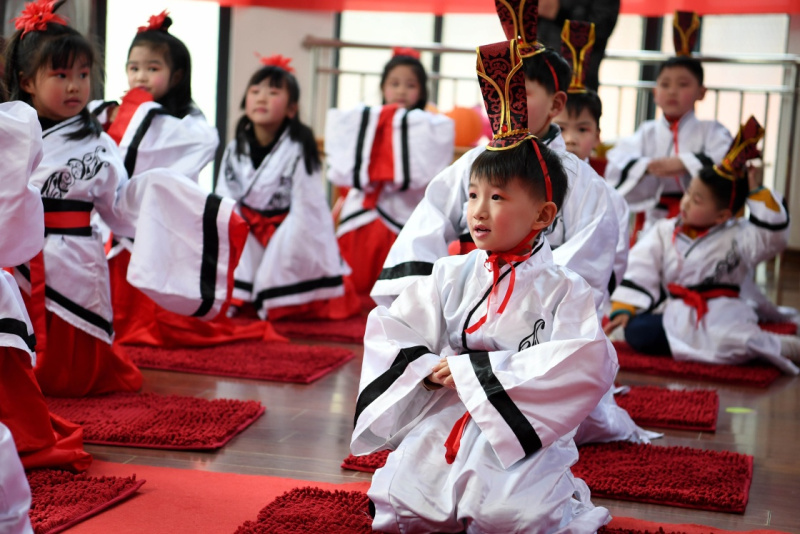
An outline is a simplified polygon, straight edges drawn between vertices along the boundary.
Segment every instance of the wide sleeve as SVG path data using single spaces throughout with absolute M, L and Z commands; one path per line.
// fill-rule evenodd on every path
M 788 242 L 790 218 L 785 206 L 780 198 L 776 194 L 765 188 L 761 188 L 750 193 L 746 203 L 749 213 L 749 219 L 743 224 L 744 234 L 741 240 L 744 254 L 753 265 L 771 258 L 778 254 L 786 247 Z
M 628 258 L 628 266 L 623 280 L 613 293 L 610 300 L 642 310 L 648 310 L 658 303 L 661 294 L 665 246 L 671 246 L 671 230 L 674 229 L 675 220 L 670 219 L 660 221 L 649 231 L 644 234 L 631 249 Z
M 20 102 L 0 104 L 0 149 L 4 156 L 0 184 L 0 227 L 4 228 L 0 233 L 0 266 L 16 266 L 29 260 L 42 249 L 44 241 L 44 224 L 43 207 L 39 191 L 28 183 L 30 176 L 41 160 L 42 156 L 42 134 L 35 110 L 29 106 Z
M 400 110 L 396 113 L 393 122 L 393 138 L 394 180 L 389 190 L 405 191 L 411 189 L 424 189 L 434 177 L 446 168 L 453 161 L 454 139 L 454 122 L 445 115 L 429 113 L 423 110 L 416 109 L 411 111 Z
M 701 151 L 696 153 L 688 152 L 682 152 L 677 155 L 691 176 L 697 176 L 703 167 L 720 163 L 727 153 L 730 147 L 732 140 L 731 134 L 725 126 L 716 121 L 704 121 L 703 126 L 704 133 L 703 140 L 703 147 Z
M 239 201 L 246 191 L 242 181 L 239 177 L 235 167 L 237 157 L 236 152 L 236 141 L 232 140 L 227 146 L 225 150 L 221 161 L 219 173 L 214 192 L 220 196 L 234 199 L 235 201 Z
M 390 308 L 378 306 L 369 314 L 364 343 L 364 356 L 355 417 L 355 427 L 350 448 L 354 454 L 365 454 L 397 443 L 402 437 L 425 412 L 428 405 L 438 392 L 429 391 L 420 384 L 441 358 L 440 354 L 446 346 L 446 334 L 440 294 L 433 276 L 419 280 L 402 293 Z
M 590 288 L 575 275 L 560 282 L 567 287 L 565 294 L 553 311 L 551 338 L 520 351 L 505 350 L 449 356 L 447 360 L 460 398 L 490 444 L 504 468 L 508 468 L 523 458 L 551 444 L 577 427 L 591 412 L 612 384 L 618 367 L 615 351 L 601 329 L 594 306 Z
M 436 176 L 428 186 L 422 199 L 397 237 L 384 263 L 383 269 L 371 292 L 371 297 L 381 304 L 388 304 L 415 280 L 432 272 L 433 264 L 437 259 L 448 255 L 448 244 L 457 239 L 466 229 L 464 215 L 469 179 L 472 163 L 486 149 L 479 147 L 471 150 Z
M 591 286 L 597 310 L 601 308 L 615 266 L 617 245 L 619 240 L 619 221 L 605 183 L 588 165 L 566 152 L 561 158 L 569 180 L 569 189 L 553 229 L 553 236 L 547 239 L 554 244 L 553 257 L 555 263 L 567 267 L 581 275 Z
M 354 187 L 358 189 L 368 189 L 370 180 L 368 171 L 372 147 L 376 132 L 381 108 L 360 105 L 355 108 L 346 110 L 338 109 L 329 109 L 326 117 L 325 134 L 325 153 L 327 165 L 326 177 L 332 183 L 341 187 Z
M 649 165 L 652 158 L 645 155 L 645 146 L 646 128 L 649 123 L 644 123 L 632 136 L 621 138 L 607 153 L 607 164 L 604 178 L 624 196 L 631 192 L 645 176 Z
M 216 129 L 210 125 L 198 110 L 181 118 L 162 113 L 150 118 L 151 122 L 147 128 L 144 136 L 138 139 L 136 134 L 140 128 L 129 127 L 119 146 L 125 154 L 127 166 L 131 157 L 136 162 L 131 175 L 155 168 L 168 168 L 197 182 L 199 173 L 213 159 L 220 140 Z M 154 102 L 148 102 L 140 105 L 136 111 L 132 125 L 148 120 L 148 114 L 160 111 L 160 105 Z M 130 154 L 135 151 L 134 157 Z

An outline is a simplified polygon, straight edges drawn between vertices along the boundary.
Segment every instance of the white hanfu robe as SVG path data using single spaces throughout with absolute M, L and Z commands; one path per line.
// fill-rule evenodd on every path
M 374 210 L 364 206 L 366 197 L 376 186 L 370 182 L 369 167 L 382 106 L 370 107 L 362 105 L 350 110 L 330 109 L 326 117 L 325 146 L 327 165 L 326 178 L 337 186 L 350 188 L 340 212 L 337 237 L 366 225 L 379 218 L 393 233 L 399 233 L 424 194 L 425 188 L 434 176 L 452 162 L 454 142 L 454 123 L 449 117 L 417 109 L 409 110 L 398 108 L 392 118 L 392 150 L 394 177 L 393 182 L 384 182 Z
M 41 130 L 35 110 L 23 102 L 0 103 L 0 148 L 6 157 L 0 175 L 0 231 L 0 266 L 11 267 L 27 262 L 40 251 L 44 244 L 44 218 L 40 193 L 28 183 L 29 176 L 42 158 Z M 31 357 L 31 365 L 35 366 L 35 339 L 32 326 L 18 287 L 12 275 L 0 269 L 0 346 L 11 347 L 28 353 Z
M 779 199 L 767 190 L 763 189 L 748 198 L 749 219 L 733 218 L 694 239 L 679 230 L 681 219 L 660 220 L 631 250 L 626 278 L 612 295 L 612 300 L 646 311 L 653 309 L 659 302 L 660 291 L 672 283 L 691 289 L 738 288 L 754 266 L 782 250 L 787 244 L 789 217 Z M 754 309 L 742 298 L 721 296 L 707 300 L 708 311 L 699 322 L 696 309 L 679 298 L 668 297 L 663 314 L 663 324 L 672 354 L 676 360 L 735 365 L 757 358 L 763 358 L 789 374 L 798 374 L 797 366 L 780 354 L 780 341 L 776 335 L 760 330 Z
M 646 212 L 644 230 L 648 230 L 657 220 L 667 217 L 667 207 L 659 203 L 662 195 L 680 198 L 692 177 L 697 175 L 703 166 L 720 163 L 730 147 L 732 138 L 728 130 L 718 121 L 699 120 L 691 110 L 678 121 L 678 149 L 676 154 L 674 136 L 668 121 L 663 117 L 642 123 L 633 136 L 620 139 L 607 153 L 606 179 L 624 196 L 632 212 Z M 664 178 L 647 173 L 647 167 L 654 158 L 679 157 L 687 172 L 673 178 Z
M 218 131 L 208 123 L 200 110 L 195 108 L 181 119 L 167 113 L 160 104 L 153 102 L 144 102 L 137 107 L 119 143 L 119 147 L 128 176 L 133 176 L 154 168 L 168 168 L 197 182 L 201 170 L 213 159 L 219 143 Z M 102 124 L 108 121 L 108 111 L 116 102 L 91 101 L 87 107 L 97 116 Z
M 231 141 L 225 150 L 216 187 L 217 194 L 234 199 L 241 206 L 245 206 L 265 217 L 284 216 L 265 248 L 253 233 L 249 234 L 238 265 L 234 272 L 234 298 L 254 303 L 261 319 L 266 319 L 270 308 L 291 306 L 339 297 L 344 294 L 343 276 L 350 273 L 350 269 L 341 258 L 319 170 L 308 172 L 304 160 L 302 144 L 290 139 L 288 128 L 281 135 L 275 145 L 258 167 L 254 169 L 248 146 L 242 155 L 236 154 L 236 141 Z
M 474 334 L 464 331 L 487 312 L 486 299 L 492 287 L 492 274 L 484 265 L 488 254 L 481 250 L 436 261 L 432 275 L 418 281 L 402 293 L 389 309 L 379 306 L 369 315 L 351 451 L 359 455 L 385 449 L 393 450 L 384 467 L 375 473 L 368 495 L 377 508 L 373 528 L 380 531 L 412 533 L 449 532 L 594 532 L 609 520 L 608 511 L 592 505 L 586 483 L 573 477 L 569 469 L 579 458 L 573 439 L 576 425 L 583 421 L 609 389 L 617 369 L 616 354 L 599 325 L 591 290 L 583 279 L 567 269 L 555 265 L 545 239 L 536 242 L 532 257 L 516 265 L 516 282 L 504 314 L 496 314 L 502 297 L 491 298 L 487 320 Z M 446 357 L 458 391 L 446 388 L 430 391 L 421 384 L 441 357 Z M 454 424 L 468 410 L 470 414 L 453 464 L 446 464 L 444 444 Z M 510 267 L 502 266 L 496 295 L 504 295 L 508 288 Z
M 39 189 L 46 211 L 96 212 L 115 233 L 136 237 L 127 279 L 162 306 L 177 313 L 207 318 L 217 315 L 227 295 L 228 226 L 234 203 L 202 191 L 190 180 L 165 169 L 154 169 L 129 180 L 113 140 L 105 134 L 73 141 L 67 137 L 82 127 L 81 117 L 72 117 L 43 131 L 44 158 L 30 177 L 30 184 Z M 46 229 L 44 256 L 46 287 L 46 308 L 73 326 L 110 345 L 113 338 L 112 313 L 108 266 L 102 238 L 93 224 L 78 234 L 65 233 L 57 229 Z M 15 279 L 26 292 L 30 292 L 30 274 L 27 264 L 15 268 Z
M 31 491 L 12 436 L 8 428 L 0 422 L 0 484 L 0 531 L 4 534 L 33 534 L 29 513 L 32 498 Z M 5 113 L 0 107 L 0 118 L 6 119 Z
M 547 234 L 556 264 L 566 266 L 581 275 L 592 287 L 596 305 L 599 311 L 607 293 L 617 254 L 616 249 L 619 233 L 619 223 L 606 185 L 590 166 L 566 150 L 566 146 L 557 126 L 551 125 L 550 134 L 541 140 L 559 155 L 568 179 L 568 190 L 561 209 Z M 472 163 L 486 147 L 476 147 L 468 152 L 434 178 L 426 190 L 425 195 L 399 235 L 384 264 L 384 268 L 370 295 L 378 303 L 388 305 L 401 291 L 415 280 L 430 273 L 433 262 L 448 255 L 448 243 L 468 235 L 465 206 L 468 198 L 469 179 Z

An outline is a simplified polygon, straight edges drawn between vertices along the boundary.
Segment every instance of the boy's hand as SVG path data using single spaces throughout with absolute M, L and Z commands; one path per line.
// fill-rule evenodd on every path
M 679 157 L 667 157 L 665 158 L 658 158 L 651 160 L 647 168 L 647 172 L 656 176 L 666 178 L 672 178 L 676 175 L 680 175 L 688 172 Z
M 624 329 L 626 327 L 630 319 L 630 315 L 626 313 L 621 313 L 616 315 L 613 319 L 609 320 L 603 328 L 604 332 L 608 336 L 621 325 Z
M 447 362 L 447 358 L 443 358 L 433 367 L 433 371 L 427 378 L 432 382 L 454 390 L 456 390 L 456 386 Z
M 558 14 L 560 7 L 560 0 L 539 0 L 538 7 L 538 16 L 544 18 L 548 19 L 555 20 Z

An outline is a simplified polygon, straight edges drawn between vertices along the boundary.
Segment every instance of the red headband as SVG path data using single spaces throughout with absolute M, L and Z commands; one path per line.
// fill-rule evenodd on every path
M 558 79 L 555 72 L 554 68 L 550 62 L 544 56 L 544 60 L 546 64 L 550 70 L 553 77 L 555 92 L 558 92 L 560 89 Z
M 278 67 L 290 73 L 294 73 L 294 68 L 290 64 L 293 59 L 278 54 L 267 57 L 260 56 L 257 52 L 256 55 L 259 59 L 260 63 L 265 66 L 273 66 Z
M 139 26 L 137 32 L 137 33 L 141 33 L 147 31 L 167 31 L 167 29 L 163 28 L 165 21 L 168 16 L 168 11 L 164 10 L 159 14 L 150 16 L 147 26 Z
M 551 203 L 552 200 L 552 186 L 550 177 L 548 169 L 542 155 L 536 139 L 532 139 L 532 143 L 536 152 L 544 177 L 546 190 L 546 200 Z
M 14 19 L 15 29 L 22 30 L 20 41 L 29 31 L 42 31 L 46 30 L 49 23 L 55 23 L 67 25 L 67 21 L 61 17 L 54 14 L 54 5 L 57 0 L 37 0 L 37 1 L 26 4 L 19 17 Z

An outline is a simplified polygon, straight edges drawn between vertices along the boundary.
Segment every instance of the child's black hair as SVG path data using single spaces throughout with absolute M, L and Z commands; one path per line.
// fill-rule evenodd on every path
M 681 67 L 689 71 L 697 80 L 700 86 L 703 86 L 704 78 L 704 70 L 700 61 L 689 56 L 676 56 L 670 58 L 662 63 L 659 68 L 658 75 L 660 75 L 665 69 Z
M 167 16 L 160 29 L 155 29 L 139 32 L 134 38 L 129 48 L 128 57 L 135 46 L 146 46 L 154 52 L 163 54 L 166 63 L 170 71 L 170 87 L 166 94 L 156 101 L 168 112 L 175 117 L 183 118 L 193 110 L 194 106 L 191 93 L 191 56 L 185 44 L 167 31 L 172 24 L 172 19 Z M 173 79 L 177 75 L 177 81 L 173 84 Z
M 546 187 L 542 167 L 532 143 L 537 143 L 550 177 L 552 196 L 552 200 L 560 211 L 568 188 L 567 178 L 560 159 L 557 154 L 549 149 L 537 139 L 522 142 L 514 148 L 502 150 L 487 150 L 481 153 L 472 164 L 471 177 L 477 180 L 487 179 L 491 185 L 504 186 L 514 179 L 518 179 L 531 196 L 538 199 L 546 200 Z
M 403 55 L 395 55 L 386 63 L 381 77 L 380 86 L 382 91 L 389 73 L 395 68 L 399 66 L 407 66 L 411 68 L 417 79 L 420 86 L 420 95 L 418 101 L 410 109 L 424 109 L 427 104 L 428 99 L 427 76 L 425 69 L 420 60 L 411 56 Z
M 263 80 L 268 80 L 270 87 L 285 88 L 289 94 L 289 104 L 299 105 L 300 92 L 299 85 L 294 75 L 279 66 L 265 66 L 254 73 L 249 80 L 239 108 L 244 110 L 247 94 L 251 86 L 260 84 Z M 300 122 L 299 109 L 292 118 L 286 118 L 290 139 L 300 143 L 303 149 L 303 156 L 306 169 L 309 174 L 320 168 L 320 157 L 315 137 L 311 128 Z M 235 135 L 236 141 L 236 153 L 241 156 L 245 154 L 245 148 L 247 144 L 247 134 L 253 127 L 252 121 L 244 113 L 237 123 Z
M 566 108 L 567 114 L 572 117 L 578 117 L 584 110 L 588 110 L 599 130 L 600 119 L 602 115 L 602 103 L 597 92 L 590 89 L 583 93 L 568 93 Z
M 730 209 L 733 215 L 737 214 L 743 207 L 749 195 L 749 183 L 745 176 L 734 181 L 719 175 L 712 166 L 704 166 L 699 173 L 698 177 L 711 191 L 714 197 L 718 210 Z M 732 204 L 731 202 L 732 188 L 734 197 Z
M 22 30 L 17 30 L 8 41 L 5 52 L 4 83 L 9 101 L 20 100 L 32 106 L 32 96 L 21 88 L 23 79 L 35 79 L 40 70 L 46 68 L 60 69 L 71 68 L 76 60 L 84 58 L 88 61 L 93 76 L 98 76 L 97 53 L 93 44 L 76 30 L 66 25 L 50 22 L 44 31 L 34 30 L 29 32 L 22 38 Z M 79 130 L 68 135 L 68 139 L 79 140 L 91 135 L 97 137 L 102 133 L 102 127 L 96 118 L 84 107 L 78 114 L 83 125 Z M 64 2 L 55 3 L 54 11 Z
M 571 80 L 572 73 L 570 65 L 559 53 L 552 49 L 547 48 L 530 57 L 523 58 L 523 68 L 524 74 L 527 80 L 537 82 L 543 86 L 549 94 L 553 94 L 558 91 L 562 91 L 566 92 Z

